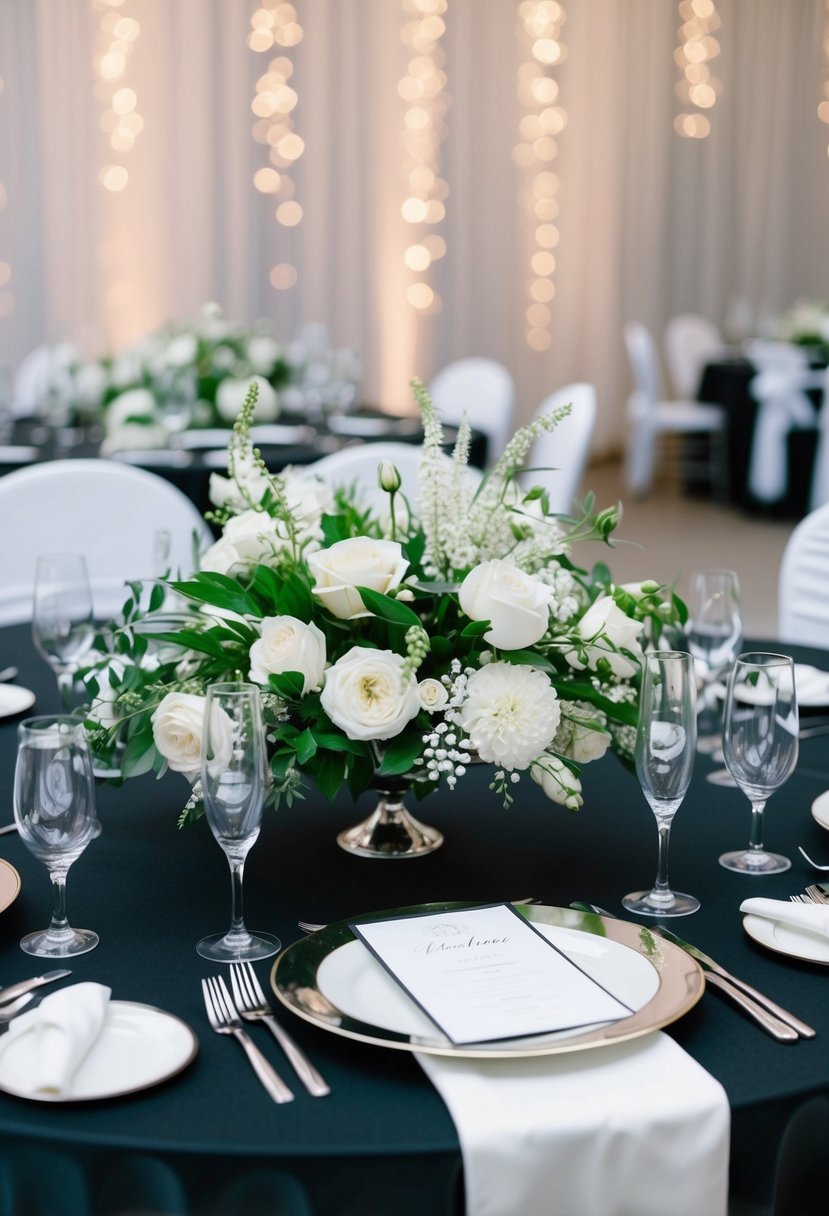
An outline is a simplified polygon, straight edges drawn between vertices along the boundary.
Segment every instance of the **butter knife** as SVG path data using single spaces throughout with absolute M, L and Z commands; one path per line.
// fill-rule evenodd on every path
M 795 1030 L 799 1036 L 806 1038 L 814 1038 L 817 1031 L 746 982 L 733 975 L 698 948 L 687 942 L 671 931 L 661 926 L 654 926 L 653 931 L 683 949 L 699 962 L 710 979 L 717 986 L 715 977 L 736 988 L 770 1012 L 788 1026 Z
M 0 990 L 0 1004 L 3 1004 L 17 997 L 34 989 L 70 975 L 72 971 L 63 969 L 47 972 L 40 976 L 21 981 Z

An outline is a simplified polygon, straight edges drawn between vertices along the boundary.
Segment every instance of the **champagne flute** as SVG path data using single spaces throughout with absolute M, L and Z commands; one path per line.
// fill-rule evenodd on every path
M 702 753 L 717 753 L 722 747 L 722 710 L 715 686 L 731 668 L 742 644 L 742 625 L 738 576 L 734 571 L 722 569 L 706 569 L 693 572 L 690 585 L 689 618 L 686 629 L 687 649 L 702 668 L 702 682 L 697 720 L 697 750 Z
M 799 753 L 799 721 L 793 660 L 789 657 L 774 653 L 752 652 L 739 655 L 729 679 L 725 710 L 723 747 L 726 766 L 737 784 L 749 799 L 752 811 L 750 841 L 747 849 L 723 854 L 718 860 L 725 868 L 746 874 L 774 874 L 787 870 L 791 864 L 789 858 L 766 851 L 763 845 L 763 812 L 769 796 L 785 782 L 794 770 Z
M 683 800 L 691 779 L 695 755 L 695 678 L 693 660 L 689 653 L 678 651 L 657 651 L 645 655 L 635 755 L 637 775 L 646 798 L 656 818 L 658 831 L 658 862 L 655 882 L 651 891 L 639 891 L 625 896 L 621 902 L 627 910 L 638 914 L 664 917 L 686 915 L 699 909 L 699 901 L 693 896 L 672 891 L 669 884 L 668 867 L 670 832 L 674 816 Z
M 243 876 L 246 857 L 259 835 L 267 781 L 267 755 L 259 689 L 253 684 L 237 682 L 211 685 L 207 692 L 203 734 L 201 780 L 206 817 L 211 830 L 229 861 L 232 890 L 231 923 L 228 932 L 207 937 L 197 943 L 197 953 L 213 962 L 253 961 L 277 954 L 281 946 L 279 939 L 269 934 L 248 932 L 243 919 Z
M 55 554 L 37 557 L 36 565 L 32 629 L 35 647 L 56 673 L 63 712 L 69 713 L 75 675 L 84 656 L 90 648 L 94 637 L 92 594 L 85 559 L 77 554 Z
M 54 716 L 28 718 L 18 727 L 18 747 L 13 796 L 14 815 L 20 837 L 31 853 L 47 866 L 54 891 L 54 907 L 49 928 L 26 935 L 19 944 L 25 953 L 44 957 L 66 957 L 87 952 L 98 944 L 98 935 L 94 931 L 70 928 L 66 914 L 66 879 L 69 868 L 100 830 L 95 808 L 94 781 L 89 751 L 83 725 L 76 717 Z

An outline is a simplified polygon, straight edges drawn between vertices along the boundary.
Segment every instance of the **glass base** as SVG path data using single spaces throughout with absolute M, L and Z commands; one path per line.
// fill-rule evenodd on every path
M 714 785 L 730 788 L 737 788 L 737 783 L 726 768 L 713 770 L 706 774 L 705 780 Z
M 56 958 L 69 957 L 89 952 L 99 944 L 99 936 L 93 931 L 81 929 L 68 929 L 58 935 L 46 930 L 34 932 L 21 939 L 20 946 L 25 953 L 40 957 Z
M 786 857 L 764 851 L 742 850 L 723 854 L 719 858 L 719 863 L 725 868 L 739 873 L 764 875 L 784 872 L 790 868 L 792 862 Z
M 213 962 L 226 963 L 245 961 L 256 961 L 276 955 L 281 948 L 281 941 L 276 936 L 260 932 L 247 932 L 242 934 L 216 934 L 203 938 L 197 943 L 196 950 L 200 956 Z
M 663 917 L 684 916 L 697 911 L 701 905 L 694 896 L 678 892 L 670 892 L 666 895 L 651 890 L 631 893 L 622 899 L 622 905 L 627 911 L 640 915 Z

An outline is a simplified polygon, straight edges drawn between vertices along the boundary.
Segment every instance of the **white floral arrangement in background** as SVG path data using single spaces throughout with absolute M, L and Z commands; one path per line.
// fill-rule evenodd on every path
M 422 384 L 414 382 L 425 431 L 416 500 L 408 501 L 394 465 L 378 466 L 378 484 L 388 497 L 388 510 L 372 514 L 350 490 L 336 489 L 300 470 L 271 475 L 248 438 L 257 403 L 257 386 L 251 386 L 228 446 L 228 478 L 214 477 L 211 487 L 218 538 L 193 576 L 154 586 L 146 611 L 136 583 L 121 620 L 99 640 L 99 652 L 86 675 L 90 696 L 88 723 L 95 751 L 124 776 L 170 769 L 197 778 L 206 690 L 213 681 L 248 680 L 261 686 L 271 765 L 271 800 L 293 800 L 309 780 L 331 798 L 345 786 L 355 797 L 385 776 L 407 776 L 420 796 L 442 783 L 454 788 L 473 760 L 493 765 L 492 785 L 508 806 L 523 775 L 536 781 L 552 801 L 576 810 L 582 803 L 580 767 L 611 749 L 631 765 L 643 648 L 684 615 L 682 602 L 655 582 L 618 587 L 602 562 L 589 573 L 573 564 L 573 545 L 610 541 L 621 511 L 617 506 L 596 513 L 589 495 L 576 519 L 550 515 L 543 489 L 523 490 L 516 479 L 536 437 L 570 413 L 567 405 L 517 432 L 497 464 L 478 482 L 468 468 L 470 428 L 462 422 L 451 458 L 444 455 L 441 422 Z M 182 820 L 201 812 L 197 786 Z M 165 599 L 175 596 L 175 617 Z
M 805 346 L 816 348 L 816 353 L 825 358 L 829 357 L 829 306 L 826 302 L 800 299 L 779 318 L 777 325 L 777 336 L 782 340 Z

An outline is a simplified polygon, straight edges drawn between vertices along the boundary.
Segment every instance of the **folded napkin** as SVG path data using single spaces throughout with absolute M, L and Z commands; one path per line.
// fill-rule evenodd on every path
M 797 903 L 760 897 L 754 897 L 744 900 L 740 907 L 741 912 L 754 915 L 829 938 L 829 905 Z
M 33 1094 L 61 1094 L 66 1092 L 78 1068 L 96 1041 L 104 1023 L 111 991 L 108 987 L 85 981 L 58 991 L 44 998 L 38 1007 L 19 1016 L 12 1021 L 8 1031 L 0 1040 L 0 1063 L 14 1070 L 19 1087 Z
M 464 1162 L 467 1216 L 625 1216 L 701 1216 L 724 1216 L 727 1204 L 730 1112 L 723 1088 L 667 1035 L 656 1032 L 639 1039 L 595 1049 L 551 1056 L 485 1060 L 418 1055 L 419 1062 L 446 1103 L 458 1131 Z

